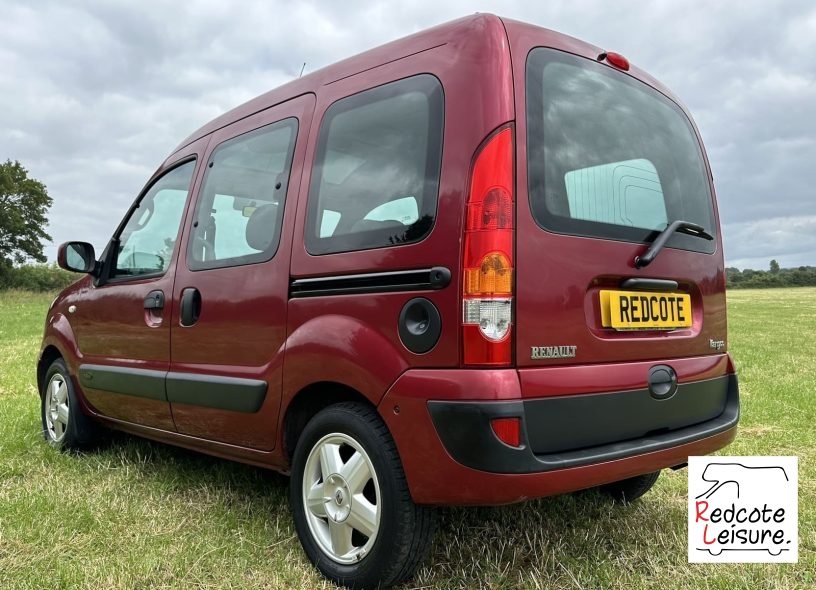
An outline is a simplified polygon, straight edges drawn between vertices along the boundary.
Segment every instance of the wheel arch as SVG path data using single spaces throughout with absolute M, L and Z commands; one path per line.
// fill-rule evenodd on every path
M 76 370 L 77 361 L 81 354 L 78 349 L 76 338 L 71 325 L 66 316 L 60 313 L 55 313 L 47 323 L 45 336 L 42 344 L 37 366 L 37 381 L 38 391 L 41 391 L 47 370 L 56 358 L 62 358 L 69 371 Z
M 36 371 L 38 393 L 42 394 L 46 373 L 53 362 L 59 358 L 64 358 L 64 356 L 60 350 L 53 344 L 48 344 L 42 351 L 39 358 Z
M 300 436 L 309 420 L 322 410 L 334 404 L 345 402 L 356 402 L 370 407 L 376 410 L 374 404 L 365 396 L 354 388 L 341 383 L 329 381 L 322 381 L 313 383 L 301 389 L 291 400 L 287 406 L 282 423 L 282 449 L 286 460 L 290 463 Z

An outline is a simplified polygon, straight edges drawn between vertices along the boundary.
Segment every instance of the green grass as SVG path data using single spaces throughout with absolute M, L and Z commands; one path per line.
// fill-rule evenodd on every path
M 333 588 L 311 568 L 296 539 L 287 502 L 287 479 L 269 472 L 125 436 L 115 436 L 101 451 L 80 455 L 61 454 L 42 442 L 34 370 L 48 295 L 0 291 L 0 588 L 17 590 L 49 588 L 126 589 L 193 588 Z M 743 405 L 740 435 L 724 455 L 799 455 L 800 558 L 798 564 L 688 565 L 686 557 L 686 471 L 664 473 L 653 492 L 628 507 L 607 503 L 595 493 L 582 493 L 499 508 L 445 510 L 432 556 L 408 587 L 437 588 L 724 589 L 811 588 L 816 581 L 816 288 L 729 292 L 730 348 L 739 368 Z

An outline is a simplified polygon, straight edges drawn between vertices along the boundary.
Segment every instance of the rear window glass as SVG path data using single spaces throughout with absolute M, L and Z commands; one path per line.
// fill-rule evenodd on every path
M 673 221 L 679 219 L 699 224 L 714 235 L 713 206 L 701 150 L 689 121 L 677 105 L 650 87 L 605 65 L 550 49 L 538 48 L 529 53 L 526 72 L 528 185 L 532 212 L 539 225 L 555 232 L 637 242 L 648 242 Z M 704 252 L 714 251 L 714 242 L 675 233 L 668 246 Z
M 310 186 L 306 238 L 307 250 L 314 255 L 377 248 L 418 242 L 431 231 L 436 210 L 441 160 L 443 121 L 443 95 L 440 81 L 431 75 L 420 75 L 384 85 L 340 100 L 329 107 L 321 124 L 316 158 Z

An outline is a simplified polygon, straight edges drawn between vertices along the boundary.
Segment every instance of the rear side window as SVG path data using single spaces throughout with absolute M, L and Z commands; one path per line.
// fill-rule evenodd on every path
M 550 49 L 538 48 L 529 54 L 526 74 L 528 142 L 527 149 L 530 204 L 534 217 L 543 228 L 562 233 L 646 243 L 675 219 L 701 224 L 711 234 L 715 233 L 712 199 L 701 149 L 688 119 L 676 104 L 655 90 L 627 75 L 601 64 Z M 669 242 L 669 246 L 704 252 L 713 252 L 715 243 L 676 233 Z
M 188 267 L 197 270 L 254 263 L 269 260 L 277 249 L 294 145 L 297 134 L 297 123 L 295 119 L 287 119 L 226 141 L 216 148 L 212 155 L 198 202 L 188 250 Z
M 441 83 L 432 75 L 419 75 L 375 88 L 338 101 L 327 110 L 320 129 L 318 146 L 309 194 L 306 239 L 307 250 L 314 255 L 384 247 L 417 242 L 429 233 L 433 225 L 437 202 L 441 159 L 444 103 Z

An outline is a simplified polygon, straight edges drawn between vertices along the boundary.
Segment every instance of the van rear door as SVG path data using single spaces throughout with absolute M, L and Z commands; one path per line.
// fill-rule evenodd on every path
M 622 71 L 608 63 L 549 48 L 535 48 L 525 54 L 524 79 L 515 81 L 526 90 L 517 100 L 523 107 L 518 123 L 518 190 L 516 254 L 516 362 L 519 368 L 647 361 L 635 382 L 621 381 L 619 387 L 644 386 L 652 361 L 709 355 L 723 351 L 726 334 L 723 260 L 712 187 L 704 154 L 691 119 L 673 99 L 641 80 L 640 74 Z M 667 238 L 650 264 L 638 268 L 637 260 L 659 239 Z M 678 368 L 680 380 L 701 378 L 703 374 L 685 374 Z M 588 383 L 575 383 L 583 392 L 597 389 Z M 537 395 L 554 395 L 555 389 L 538 389 Z M 717 371 L 725 371 L 725 357 L 720 357 Z M 607 390 L 616 388 L 610 379 Z M 601 378 L 596 371 L 590 381 Z

